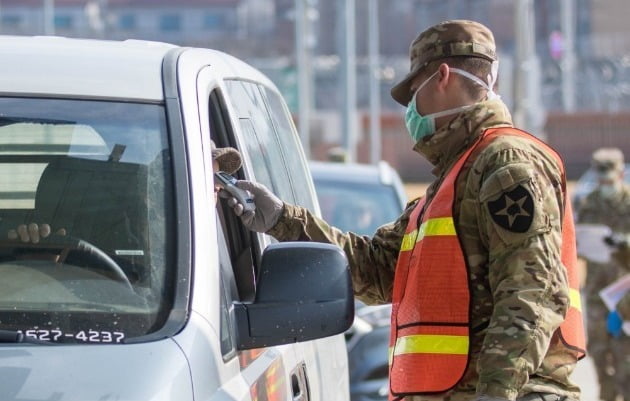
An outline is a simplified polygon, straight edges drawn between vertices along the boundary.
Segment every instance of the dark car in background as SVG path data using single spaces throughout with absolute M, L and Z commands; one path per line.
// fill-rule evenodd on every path
M 370 236 L 382 225 L 396 220 L 402 212 L 407 201 L 402 181 L 394 169 L 384 161 L 376 165 L 324 162 L 311 162 L 310 167 L 323 217 L 328 223 L 342 230 Z M 388 391 L 388 354 L 390 327 L 391 305 L 368 306 L 357 300 L 355 304 L 355 319 L 352 327 L 346 332 L 350 377 L 351 401 L 387 401 Z
M 311 161 L 310 165 L 323 218 L 332 225 L 345 231 L 350 231 L 363 235 L 371 235 L 382 225 L 393 221 L 399 217 L 406 202 L 404 187 L 400 178 L 394 169 L 384 161 L 376 165 L 326 162 L 317 162 Z

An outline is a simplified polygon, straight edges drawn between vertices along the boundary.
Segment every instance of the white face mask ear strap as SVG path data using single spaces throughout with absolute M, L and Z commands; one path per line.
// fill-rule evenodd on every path
M 478 77 L 472 74 L 467 71 L 457 68 L 451 68 L 450 71 L 454 72 L 467 78 L 473 81 L 482 87 L 487 90 L 487 96 L 488 100 L 497 99 L 500 97 L 493 91 L 494 84 L 496 80 L 496 73 L 491 69 L 491 74 L 488 78 L 490 85 Z M 493 69 L 495 68 L 493 63 Z M 498 63 L 496 67 L 498 69 Z
M 430 117 L 434 119 L 437 118 L 458 113 L 466 110 L 469 109 L 475 105 L 464 105 L 457 107 L 438 112 L 433 113 L 428 115 L 426 115 L 426 117 Z
M 439 71 L 440 70 L 436 70 L 435 72 L 420 85 L 418 87 L 414 92 L 412 96 L 411 102 L 413 103 L 413 106 L 417 113 L 417 108 L 415 99 L 417 94 Z
M 487 83 L 478 77 L 468 72 L 469 71 L 462 70 L 458 68 L 451 68 L 450 71 L 454 72 L 467 78 L 473 81 L 479 85 L 487 90 L 491 90 Z
M 498 75 L 499 60 L 496 60 L 492 62 L 491 67 L 491 71 L 488 77 L 489 87 L 488 96 L 487 96 L 489 100 L 496 99 L 500 98 L 500 96 L 495 93 L 493 89 L 495 85 Z
M 418 86 L 414 92 L 413 97 L 415 97 L 418 92 L 424 87 L 428 84 L 428 83 L 439 71 L 440 70 L 436 70 L 436 71 Z
M 490 89 L 494 88 L 498 75 L 499 62 L 500 61 L 496 60 L 492 62 L 491 67 L 491 72 L 488 77 L 488 81 L 490 84 Z

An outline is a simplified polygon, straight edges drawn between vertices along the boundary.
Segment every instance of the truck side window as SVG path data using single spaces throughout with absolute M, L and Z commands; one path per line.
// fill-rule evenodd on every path
M 279 94 L 267 87 L 261 86 L 265 98 L 269 113 L 275 129 L 288 170 L 291 174 L 296 203 L 313 211 L 315 208 L 310 186 L 310 174 L 307 168 L 295 126 L 287 109 Z
M 256 237 L 244 228 L 238 217 L 234 214 L 224 200 L 220 198 L 217 208 L 217 220 L 220 224 L 228 251 L 230 265 L 234 275 L 234 279 L 238 289 L 239 299 L 243 301 L 253 300 L 255 293 L 255 284 L 256 268 L 254 264 L 258 262 L 254 256 L 253 249 L 258 249 L 255 245 Z M 209 101 L 210 129 L 211 135 L 217 147 L 229 146 L 236 147 L 232 128 L 227 113 L 223 98 L 217 89 L 210 93 Z M 234 174 L 239 178 L 244 178 L 242 170 Z
M 220 337 L 222 355 L 228 359 L 235 350 L 233 331 L 229 314 L 229 310 L 232 302 L 239 300 L 238 292 L 227 245 L 223 231 L 223 228 L 219 226 L 217 229 L 217 236 L 221 281 L 220 285 L 221 289 L 220 296 L 220 314 L 221 318 Z M 217 222 L 219 220 L 217 215 Z
M 253 164 L 255 179 L 269 188 L 282 199 L 291 203 L 295 203 L 295 196 L 292 189 L 292 184 L 283 153 L 272 122 L 266 107 L 260 87 L 254 83 L 236 80 L 226 80 L 226 86 L 235 109 L 238 114 L 244 141 Z

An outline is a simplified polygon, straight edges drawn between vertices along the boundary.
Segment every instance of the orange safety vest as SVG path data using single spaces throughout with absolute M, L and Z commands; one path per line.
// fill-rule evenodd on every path
M 453 217 L 453 209 L 455 198 L 455 184 L 463 165 L 476 147 L 486 145 L 499 135 L 510 135 L 523 137 L 536 142 L 556 158 L 564 176 L 563 163 L 558 154 L 548 146 L 531 135 L 516 129 L 507 127 L 487 129 L 478 141 L 462 155 L 444 179 L 433 199 L 423 212 L 425 200 L 420 200 L 412 212 L 402 242 L 395 273 L 392 301 L 392 319 L 390 341 L 390 399 L 416 394 L 441 393 L 453 388 L 463 377 L 469 361 L 470 313 L 470 296 L 468 267 L 457 233 Z M 579 357 L 584 356 L 585 342 L 582 320 L 576 259 L 575 236 L 570 202 L 566 201 L 563 218 L 561 261 L 567 270 L 570 292 L 570 306 L 566 319 L 559 329 L 564 345 L 576 351 Z

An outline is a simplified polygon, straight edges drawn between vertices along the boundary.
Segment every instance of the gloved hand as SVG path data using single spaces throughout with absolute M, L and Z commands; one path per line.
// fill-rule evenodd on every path
M 237 187 L 248 191 L 252 194 L 256 209 L 253 211 L 243 213 L 243 205 L 239 203 L 237 199 L 233 197 L 228 200 L 228 205 L 233 208 L 236 215 L 240 217 L 244 225 L 250 230 L 263 233 L 274 227 L 282 213 L 284 203 L 263 185 L 258 183 L 244 180 L 239 180 L 236 184 Z
M 607 330 L 613 337 L 618 338 L 622 335 L 622 329 L 623 321 L 621 317 L 617 311 L 613 310 L 608 314 L 607 321 Z

